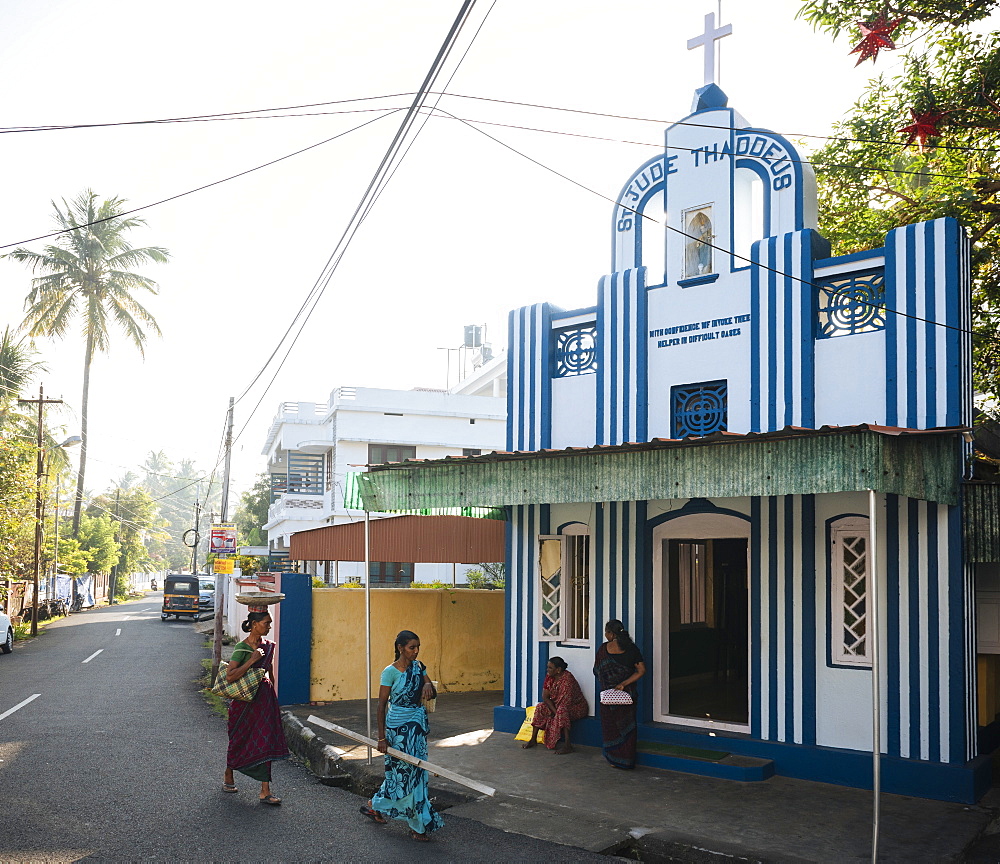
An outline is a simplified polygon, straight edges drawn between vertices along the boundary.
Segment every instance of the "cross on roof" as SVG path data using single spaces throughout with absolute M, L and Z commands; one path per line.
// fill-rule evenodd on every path
M 688 40 L 687 45 L 688 51 L 700 47 L 705 47 L 704 62 L 704 85 L 715 84 L 716 48 L 716 42 L 722 38 L 732 33 L 732 24 L 727 24 L 715 29 L 715 13 L 710 13 L 705 16 L 705 32 L 699 36 Z

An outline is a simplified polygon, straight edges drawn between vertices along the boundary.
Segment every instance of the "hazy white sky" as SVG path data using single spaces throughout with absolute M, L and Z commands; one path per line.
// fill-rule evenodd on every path
M 251 418 L 272 369 L 236 408 L 236 429 L 247 425 L 234 450 L 234 497 L 265 467 L 259 449 L 280 401 L 323 401 L 339 385 L 405 388 L 445 385 L 444 347 L 458 345 L 463 324 L 486 322 L 495 347 L 504 347 L 508 309 L 544 299 L 568 308 L 594 304 L 597 279 L 609 269 L 611 204 L 536 166 L 454 120 L 431 119 L 361 230 L 291 356 Z M 399 123 L 399 114 L 269 168 L 143 212 L 148 224 L 132 241 L 169 248 L 173 263 L 149 267 L 162 292 L 145 300 L 165 334 L 150 341 L 144 360 L 120 338 L 93 369 L 88 486 L 97 492 L 159 448 L 175 460 L 192 457 L 204 471 L 216 464 L 228 396 L 241 394 L 265 360 L 319 273 Z M 281 4 L 251 0 L 179 0 L 167 5 L 120 0 L 6 0 L 0 7 L 1 127 L 156 119 L 408 93 L 417 89 L 461 4 L 458 0 L 288 0 Z M 701 84 L 702 54 L 685 50 L 717 0 L 498 0 L 448 90 L 455 93 L 647 118 L 657 122 L 626 121 L 449 97 L 441 106 L 462 117 L 638 142 L 645 146 L 490 126 L 489 133 L 611 198 L 635 167 L 656 152 L 665 124 L 689 113 L 693 89 Z M 351 114 L 0 134 L 3 173 L 0 247 L 50 231 L 52 198 L 73 197 L 86 187 L 144 206 L 320 142 L 375 115 Z M 855 70 L 848 40 L 835 44 L 794 18 L 799 0 L 725 0 L 721 17 L 735 32 L 722 42 L 721 86 L 749 122 L 784 133 L 822 135 L 848 109 L 873 71 L 892 70 L 893 54 Z M 62 422 L 75 434 L 83 339 L 38 343 L 51 371 L 43 379 L 47 394 L 66 399 Z M 18 324 L 31 277 L 13 261 L 0 261 L 0 323 Z M 474 15 L 478 25 L 492 0 L 479 0 Z M 372 107 L 370 103 L 312 109 L 317 112 Z M 407 97 L 374 103 L 402 107 Z

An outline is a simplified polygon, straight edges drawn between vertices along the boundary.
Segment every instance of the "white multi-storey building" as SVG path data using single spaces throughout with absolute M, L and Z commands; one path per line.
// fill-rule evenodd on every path
M 292 533 L 358 520 L 363 514 L 350 506 L 355 498 L 352 474 L 364 471 L 368 465 L 412 459 L 437 459 L 449 456 L 476 455 L 504 448 L 506 421 L 506 359 L 503 354 L 482 365 L 450 390 L 413 389 L 408 391 L 346 386 L 332 390 L 328 403 L 283 402 L 270 427 L 263 451 L 271 480 L 272 500 L 266 524 L 273 566 L 287 556 Z M 437 580 L 451 581 L 454 575 L 452 565 L 405 562 L 372 562 L 373 583 L 394 584 Z M 356 562 L 309 563 L 309 567 L 319 570 L 314 575 L 339 582 L 364 579 L 364 564 Z M 469 566 L 458 565 L 459 580 Z

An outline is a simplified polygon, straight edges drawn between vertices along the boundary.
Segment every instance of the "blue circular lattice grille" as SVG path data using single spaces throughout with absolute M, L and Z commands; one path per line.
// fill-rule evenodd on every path
M 680 438 L 705 435 L 713 432 L 726 430 L 728 417 L 727 390 L 727 381 L 717 381 L 672 387 L 673 437 Z

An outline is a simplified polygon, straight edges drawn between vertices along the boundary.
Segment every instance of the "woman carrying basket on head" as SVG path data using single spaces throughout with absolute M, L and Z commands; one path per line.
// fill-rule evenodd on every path
M 429 727 L 424 701 L 435 697 L 436 693 L 423 664 L 417 658 L 421 644 L 415 633 L 405 630 L 397 635 L 394 644 L 396 659 L 381 675 L 377 715 L 379 737 L 377 749 L 384 754 L 390 746 L 418 759 L 426 759 Z M 385 781 L 366 806 L 360 807 L 362 814 L 381 824 L 392 818 L 406 822 L 413 840 L 429 841 L 429 834 L 443 826 L 443 821 L 430 805 L 426 770 L 387 754 L 385 758 Z
M 262 783 L 259 798 L 261 804 L 278 805 L 282 800 L 270 793 L 271 761 L 289 758 L 276 695 L 271 682 L 266 674 L 261 680 L 252 701 L 246 702 L 234 699 L 229 702 L 228 725 L 229 742 L 223 792 L 237 793 L 234 777 L 234 769 Z M 271 675 L 275 643 L 263 638 L 270 632 L 271 618 L 267 611 L 250 612 L 241 629 L 250 635 L 235 646 L 226 673 L 227 682 L 234 682 L 256 667 L 264 669 L 267 674 Z

